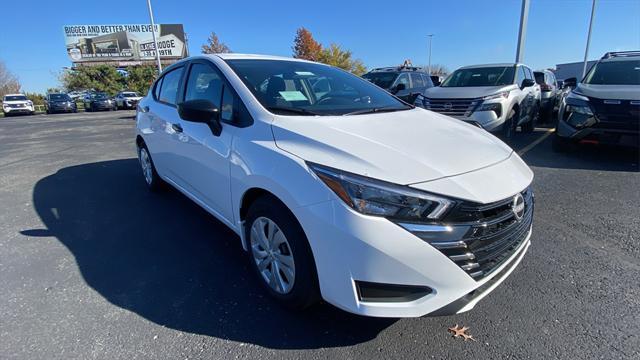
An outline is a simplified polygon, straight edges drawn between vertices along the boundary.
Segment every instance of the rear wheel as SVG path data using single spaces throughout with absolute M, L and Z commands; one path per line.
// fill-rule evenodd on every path
M 251 205 L 248 211 L 245 229 L 245 235 L 249 245 L 249 255 L 251 264 L 261 283 L 271 296 L 290 309 L 301 310 L 310 306 L 319 301 L 318 282 L 314 259 L 306 236 L 301 226 L 286 206 L 271 196 L 262 196 Z

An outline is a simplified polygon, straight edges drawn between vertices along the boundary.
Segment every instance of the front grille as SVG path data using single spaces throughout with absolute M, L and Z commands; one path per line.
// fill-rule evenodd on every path
M 521 220 L 517 218 L 512 206 L 514 197 L 486 205 L 467 203 L 459 204 L 456 209 L 449 214 L 445 220 L 451 227 L 467 227 L 468 229 L 462 238 L 456 241 L 439 242 L 435 241 L 429 243 L 447 256 L 471 276 L 475 279 L 479 280 L 490 274 L 512 255 L 526 239 L 530 228 L 532 224 L 534 205 L 533 193 L 531 189 L 527 189 L 521 193 L 524 200 L 524 210 Z
M 600 128 L 623 130 L 640 130 L 640 102 L 637 101 L 623 100 L 599 99 L 597 98 L 589 97 L 589 100 L 593 108 L 595 115 L 599 122 L 593 127 Z
M 440 113 L 445 115 L 454 116 L 468 116 L 472 113 L 479 103 L 481 99 L 427 99 L 428 103 L 425 107 L 426 109 Z

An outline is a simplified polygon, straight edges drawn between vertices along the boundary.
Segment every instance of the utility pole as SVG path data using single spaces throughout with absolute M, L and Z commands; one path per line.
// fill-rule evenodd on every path
M 596 4 L 596 0 L 593 0 L 592 3 L 591 15 L 589 25 L 587 41 L 585 51 L 583 69 L 582 75 L 583 79 L 586 74 L 588 61 L 588 54 L 590 45 L 590 41 L 592 32 L 592 27 L 594 19 Z
M 434 35 L 435 34 L 430 34 L 426 36 L 430 37 L 429 38 L 429 46 L 428 65 L 428 71 L 429 77 L 431 74 L 431 64 L 432 46 L 432 39 Z
M 155 33 L 155 26 L 152 8 L 151 5 L 151 0 L 147 0 L 149 14 L 150 18 L 151 28 L 154 45 L 156 56 L 158 70 L 158 74 L 162 73 L 162 69 L 159 51 Z
M 522 0 L 522 4 L 520 20 L 518 40 L 517 47 L 516 59 L 516 63 L 519 63 L 523 61 L 524 47 L 526 39 L 526 31 L 528 19 L 530 0 Z

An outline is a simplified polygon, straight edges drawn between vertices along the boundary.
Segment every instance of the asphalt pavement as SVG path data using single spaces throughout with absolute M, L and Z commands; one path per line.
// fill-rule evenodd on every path
M 298 314 L 280 308 L 258 286 L 235 234 L 175 190 L 156 195 L 147 191 L 135 157 L 133 111 L 117 112 L 44 115 L 1 118 L 0 128 L 0 359 L 182 359 L 203 358 L 354 359 L 358 358 L 411 359 L 505 359 L 636 359 L 640 358 L 640 156 L 636 150 L 590 147 L 568 154 L 553 153 L 547 128 L 519 135 L 511 143 L 535 172 L 536 213 L 530 251 L 512 275 L 470 312 L 454 316 L 407 319 L 376 319 L 351 315 L 324 304 Z M 452 338 L 446 329 L 456 324 L 468 326 L 476 342 Z

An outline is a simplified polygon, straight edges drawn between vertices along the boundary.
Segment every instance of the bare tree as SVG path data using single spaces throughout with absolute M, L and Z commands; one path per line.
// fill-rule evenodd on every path
M 17 77 L 7 69 L 3 61 L 0 61 L 0 98 L 6 94 L 15 93 L 19 93 L 21 89 L 21 86 Z
M 202 45 L 201 49 L 203 54 L 226 53 L 230 53 L 232 52 L 228 46 L 225 43 L 221 42 L 215 32 L 211 32 L 211 33 L 206 43 Z
M 447 67 L 443 65 L 439 64 L 432 64 L 431 67 L 431 75 L 434 75 L 444 77 L 448 75 L 449 73 L 449 71 Z

